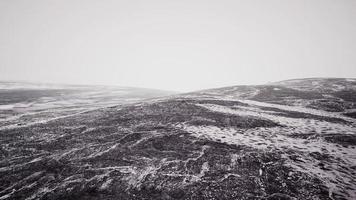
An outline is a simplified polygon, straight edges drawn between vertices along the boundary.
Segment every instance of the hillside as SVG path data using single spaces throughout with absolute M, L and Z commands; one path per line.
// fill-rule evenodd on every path
M 153 95 L 148 99 L 137 99 L 131 102 L 121 103 L 128 97 L 122 97 L 121 101 L 112 96 L 101 95 L 98 101 L 91 101 L 81 104 L 65 101 L 68 109 L 72 104 L 78 112 L 50 117 L 54 107 L 46 107 L 47 103 L 38 104 L 38 97 L 35 104 L 42 108 L 43 116 L 37 112 L 35 117 L 12 117 L 14 108 L 0 109 L 2 117 L 0 132 L 0 199 L 260 199 L 356 199 L 356 122 L 355 118 L 356 100 L 356 79 L 322 79 L 316 78 L 284 81 L 263 85 L 226 87 L 164 97 Z M 13 105 L 34 94 L 31 90 L 26 96 L 13 98 L 2 105 Z M 77 99 L 76 93 L 62 94 L 61 98 Z M 85 93 L 85 99 L 97 98 L 97 93 Z M 42 100 L 50 94 L 52 99 L 52 90 L 45 90 Z M 6 94 L 11 96 L 13 90 L 8 90 Z M 57 97 L 52 103 L 61 102 Z M 62 109 L 64 104 L 59 104 L 58 109 Z M 28 115 L 29 111 L 25 110 L 23 114 Z M 87 109 L 89 105 L 94 109 Z
M 38 123 L 46 123 L 47 121 L 79 114 L 100 108 L 116 105 L 123 105 L 138 102 L 147 99 L 174 94 L 174 92 L 156 90 L 140 88 L 127 87 L 105 86 L 75 85 L 45 84 L 22 82 L 0 82 L 0 129 L 5 129 L 11 127 L 20 127 L 27 126 Z

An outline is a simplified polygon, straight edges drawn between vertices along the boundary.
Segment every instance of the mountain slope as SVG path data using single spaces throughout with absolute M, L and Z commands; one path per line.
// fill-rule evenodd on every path
M 296 84 L 283 82 L 257 86 L 239 86 L 215 89 L 143 101 L 137 103 L 107 107 L 85 112 L 75 115 L 26 126 L 7 127 L 0 130 L 0 199 L 6 199 L 352 199 L 356 198 L 356 128 L 355 119 L 344 114 L 355 108 L 353 81 L 342 79 L 336 81 L 348 86 L 334 90 L 325 85 L 326 89 L 314 89 L 313 81 L 300 79 Z M 336 110 L 323 105 L 323 101 L 342 105 Z M 330 84 L 335 80 L 319 79 L 316 82 Z M 335 95 L 340 93 L 344 94 L 343 98 Z

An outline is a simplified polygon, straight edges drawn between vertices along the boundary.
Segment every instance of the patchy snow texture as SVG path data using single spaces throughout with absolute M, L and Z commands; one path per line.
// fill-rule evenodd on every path
M 330 143 L 321 138 L 313 138 L 314 134 L 319 134 L 324 135 L 333 134 L 348 135 L 355 136 L 356 133 L 355 120 L 334 113 L 330 113 L 323 111 L 317 111 L 313 109 L 295 107 L 291 106 L 277 105 L 247 100 L 243 100 L 240 102 L 249 103 L 250 107 L 242 106 L 236 106 L 232 107 L 210 104 L 196 104 L 215 112 L 220 112 L 242 116 L 250 116 L 268 119 L 273 121 L 281 125 L 276 127 L 262 127 L 251 129 L 221 128 L 214 126 L 201 126 L 181 125 L 180 127 L 198 137 L 229 144 L 250 146 L 257 149 L 272 150 L 277 150 L 286 152 L 293 151 L 299 160 L 289 159 L 285 164 L 292 167 L 296 170 L 310 174 L 323 180 L 330 190 L 330 194 L 335 193 L 341 194 L 345 192 L 345 188 L 351 188 L 347 192 L 351 198 L 356 198 L 356 178 L 355 171 L 339 170 L 356 164 L 356 150 L 354 146 L 347 147 L 336 144 Z M 297 111 L 310 114 L 328 117 L 335 117 L 348 120 L 347 124 L 330 122 L 313 119 L 303 118 L 283 117 L 274 112 L 263 110 L 255 106 L 264 107 L 277 108 L 283 111 Z M 320 164 L 318 159 L 302 156 L 306 154 L 322 154 L 328 156 L 328 160 L 322 160 L 322 167 L 329 169 L 326 171 L 320 168 Z M 310 137 L 305 138 L 291 137 L 301 135 L 306 133 L 312 133 Z M 288 158 L 288 152 L 283 157 Z
M 309 200 L 346 199 L 351 200 L 356 199 L 356 160 L 355 81 L 348 79 L 303 79 L 256 86 L 236 86 L 144 100 L 143 97 L 157 97 L 160 92 L 125 88 L 92 88 L 62 87 L 28 86 L 14 83 L 4 84 L 0 88 L 0 199 L 187 199 L 192 200 L 211 199 L 304 199 Z

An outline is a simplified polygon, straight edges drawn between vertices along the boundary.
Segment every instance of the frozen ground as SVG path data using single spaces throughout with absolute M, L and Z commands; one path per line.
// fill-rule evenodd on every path
M 257 86 L 234 86 L 166 97 L 142 100 L 143 96 L 158 96 L 156 92 L 121 88 L 47 89 L 13 89 L 0 91 L 1 98 L 0 145 L 0 199 L 203 199 L 265 199 L 270 200 L 283 199 L 287 200 L 294 199 L 347 199 L 351 200 L 356 198 L 356 123 L 354 113 L 356 100 L 353 79 L 307 79 Z
M 257 149 L 262 149 L 268 151 L 276 151 L 283 152 L 282 157 L 287 159 L 285 164 L 293 168 L 297 171 L 304 172 L 323 180 L 329 189 L 330 198 L 335 193 L 342 195 L 346 191 L 351 199 L 356 198 L 356 177 L 355 170 L 345 170 L 356 164 L 356 150 L 354 146 L 329 143 L 323 136 L 343 137 L 348 136 L 356 138 L 356 120 L 339 114 L 305 108 L 266 103 L 249 100 L 240 100 L 248 106 L 226 106 L 211 104 L 196 104 L 215 112 L 219 112 L 242 116 L 249 116 L 272 120 L 274 122 L 280 125 L 275 127 L 260 127 L 251 129 L 231 128 L 221 128 L 214 126 L 204 126 L 180 125 L 177 126 L 189 132 L 198 137 L 229 144 L 250 146 Z M 277 111 L 269 111 L 271 108 L 280 110 L 280 113 L 285 112 L 299 112 L 311 115 L 316 115 L 322 117 L 330 117 L 346 121 L 344 123 L 336 122 L 330 122 L 322 120 L 310 118 L 295 118 L 292 116 L 281 116 Z M 320 160 L 320 157 L 308 156 L 304 155 L 323 155 L 326 159 Z

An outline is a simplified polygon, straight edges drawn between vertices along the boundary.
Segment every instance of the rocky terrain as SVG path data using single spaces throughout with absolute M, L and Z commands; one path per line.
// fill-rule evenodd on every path
M 0 109 L 0 199 L 266 199 L 270 200 L 311 199 L 356 199 L 356 79 L 300 79 L 253 86 L 238 86 L 214 89 L 157 98 L 164 92 L 149 92 L 149 99 L 142 100 L 145 95 L 129 97 L 115 92 L 123 90 L 113 89 L 108 92 L 102 88 L 90 93 L 87 87 L 84 93 L 73 90 L 43 89 L 19 91 L 15 88 L 0 91 L 1 100 Z M 134 101 L 124 101 L 130 98 Z

